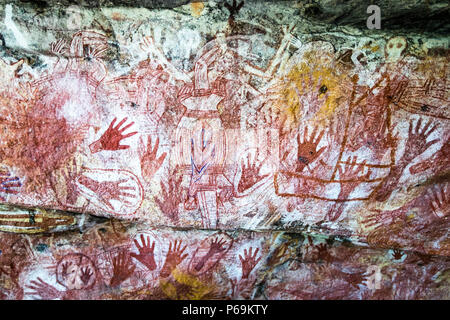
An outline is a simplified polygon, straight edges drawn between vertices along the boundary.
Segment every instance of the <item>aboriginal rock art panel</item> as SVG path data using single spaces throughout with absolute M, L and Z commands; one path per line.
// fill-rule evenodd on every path
M 183 14 L 174 10 L 144 10 L 137 16 L 129 9 L 107 8 L 99 18 L 97 11 L 83 8 L 79 27 L 46 30 L 46 39 L 24 38 L 20 32 L 27 24 L 15 5 L 6 5 L 0 68 L 0 229 L 5 244 L 0 247 L 0 299 L 208 299 L 217 298 L 330 299 L 416 299 L 448 296 L 449 216 L 450 125 L 448 45 L 420 34 L 384 31 L 376 35 L 344 30 L 313 32 L 297 19 L 283 18 L 276 5 L 268 4 L 267 13 L 252 22 L 246 1 L 229 1 L 224 4 L 201 3 L 182 5 Z M 65 245 L 60 231 L 67 231 L 74 243 Z M 223 14 L 223 21 L 209 20 L 210 13 Z M 378 249 L 356 248 L 355 242 Z M 190 232 L 176 231 L 170 228 L 190 228 Z M 378 279 L 373 291 L 373 271 Z
M 3 83 L 2 149 L 1 200 L 24 205 L 38 204 L 57 209 L 68 209 L 102 215 L 164 222 L 176 225 L 182 223 L 211 228 L 248 225 L 245 215 L 255 209 L 260 223 L 265 221 L 264 207 L 276 206 L 282 212 L 296 212 L 294 219 L 326 224 L 354 217 L 347 212 L 372 204 L 382 205 L 392 197 L 403 180 L 447 171 L 448 117 L 447 63 L 438 58 L 422 60 L 406 55 L 406 38 L 392 37 L 385 43 L 384 58 L 369 77 L 361 64 L 344 65 L 330 43 L 318 41 L 303 44 L 294 36 L 295 26 L 287 26 L 272 58 L 264 68 L 257 66 L 252 51 L 258 36 L 218 35 L 198 51 L 191 70 L 181 70 L 172 64 L 152 34 L 143 37 L 138 46 L 146 58 L 124 75 L 118 76 L 108 70 L 105 52 L 109 50 L 106 36 L 97 31 L 82 31 L 72 34 L 69 40 L 58 39 L 48 48 L 56 58 L 55 64 L 44 73 L 30 78 L 12 71 L 10 79 Z M 10 64 L 3 62 L 7 68 L 17 68 L 18 63 Z M 309 217 L 305 205 L 315 209 Z
M 418 253 L 400 250 L 385 250 L 355 247 L 335 238 L 278 232 L 272 233 L 235 233 L 231 235 L 221 232 L 192 231 L 188 232 L 127 226 L 119 234 L 112 225 L 99 224 L 79 237 L 74 244 L 65 243 L 64 237 L 28 238 L 22 235 L 2 236 L 1 276 L 3 285 L 0 290 L 3 299 L 206 299 L 415 299 L 448 297 L 448 283 L 444 275 L 449 266 L 448 257 L 422 255 Z

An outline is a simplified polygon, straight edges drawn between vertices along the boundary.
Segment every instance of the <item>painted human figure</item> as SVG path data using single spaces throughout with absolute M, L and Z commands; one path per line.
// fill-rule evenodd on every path
M 217 199 L 218 195 L 219 181 L 227 181 L 219 177 L 223 172 L 226 156 L 226 136 L 217 106 L 225 97 L 225 81 L 219 78 L 212 82 L 208 79 L 208 67 L 218 56 L 220 49 L 216 47 L 202 56 L 196 64 L 193 84 L 186 84 L 179 92 L 179 101 L 186 109 L 178 125 L 176 133 L 176 162 L 182 166 L 190 165 L 190 179 L 187 199 L 184 204 L 187 210 L 200 209 L 203 227 L 210 228 L 216 228 L 218 221 L 218 206 Z
M 229 199 L 232 195 L 234 187 L 225 174 L 227 155 L 231 145 L 227 140 L 223 121 L 226 110 L 219 113 L 218 108 L 220 104 L 226 109 L 235 109 L 237 102 L 232 97 L 252 95 L 256 104 L 263 98 L 263 91 L 254 88 L 249 82 L 249 78 L 254 76 L 266 83 L 272 79 L 275 67 L 279 65 L 291 39 L 292 26 L 283 29 L 284 33 L 283 41 L 268 68 L 264 70 L 257 68 L 242 57 L 242 50 L 249 53 L 250 47 L 249 39 L 240 36 L 228 37 L 219 34 L 215 40 L 208 43 L 201 49 L 192 72 L 187 73 L 174 67 L 167 59 L 161 50 L 156 47 L 152 37 L 145 37 L 140 47 L 149 53 L 156 62 L 160 64 L 169 76 L 169 82 L 180 81 L 186 84 L 177 93 L 177 103 L 185 110 L 177 126 L 174 147 L 174 151 L 171 155 L 171 165 L 177 168 L 181 168 L 183 175 L 188 176 L 189 183 L 187 200 L 183 203 L 186 210 L 200 209 L 203 226 L 209 228 L 217 228 L 218 220 L 218 205 Z M 231 121 L 235 121 L 239 127 L 239 117 L 232 117 Z M 230 116 L 225 117 L 227 121 Z

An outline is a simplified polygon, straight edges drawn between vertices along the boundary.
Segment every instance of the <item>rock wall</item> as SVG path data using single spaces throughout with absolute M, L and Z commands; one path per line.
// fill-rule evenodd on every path
M 450 135 L 448 23 L 441 18 L 448 15 L 449 5 L 442 1 L 380 1 L 381 29 L 367 29 L 367 2 L 316 1 L 166 1 L 99 1 L 70 1 L 8 2 L 0 6 L 0 111 L 0 299 L 449 299 L 449 204 Z

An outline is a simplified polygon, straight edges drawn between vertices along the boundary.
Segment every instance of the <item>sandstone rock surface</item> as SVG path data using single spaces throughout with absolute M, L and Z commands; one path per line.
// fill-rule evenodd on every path
M 82 1 L 11 2 L 0 5 L 0 243 L 0 299 L 449 299 L 450 128 L 448 24 L 441 19 L 449 12 L 444 1 L 399 1 L 387 7 L 388 1 L 381 1 L 382 29 L 367 29 L 367 3 L 325 0 L 321 1 L 169 1 L 163 4 L 156 1 Z M 405 16 L 420 17 L 404 24 Z

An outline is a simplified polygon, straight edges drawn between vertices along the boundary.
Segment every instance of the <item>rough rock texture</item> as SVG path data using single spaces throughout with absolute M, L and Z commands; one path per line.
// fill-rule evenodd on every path
M 380 31 L 366 28 L 367 4 L 362 1 L 204 1 L 132 1 L 69 1 L 9 2 L 0 7 L 0 216 L 0 299 L 449 299 L 450 125 L 448 23 L 449 4 L 444 1 L 380 1 L 382 20 Z

